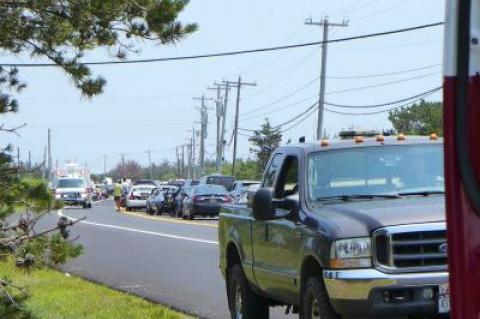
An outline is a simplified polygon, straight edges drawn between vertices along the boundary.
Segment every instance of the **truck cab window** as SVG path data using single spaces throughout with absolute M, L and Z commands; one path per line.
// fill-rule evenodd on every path
M 298 180 L 299 162 L 297 156 L 287 156 L 278 179 L 277 185 L 275 191 L 275 197 L 280 199 L 289 196 L 293 195 L 298 194 L 298 186 L 299 188 Z
M 264 183 L 263 187 L 267 188 L 271 188 L 274 186 L 276 175 L 277 177 L 277 172 L 281 164 L 281 160 L 282 158 L 281 154 L 276 154 L 272 160 L 265 175 L 264 179 Z

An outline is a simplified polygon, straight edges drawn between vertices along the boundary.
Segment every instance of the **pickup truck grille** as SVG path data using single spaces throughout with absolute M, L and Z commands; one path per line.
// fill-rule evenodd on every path
M 373 260 L 376 267 L 384 271 L 393 273 L 398 272 L 435 271 L 447 270 L 446 233 L 446 227 L 444 223 L 434 223 L 432 224 L 420 224 L 388 227 L 375 231 L 373 237 L 374 253 Z

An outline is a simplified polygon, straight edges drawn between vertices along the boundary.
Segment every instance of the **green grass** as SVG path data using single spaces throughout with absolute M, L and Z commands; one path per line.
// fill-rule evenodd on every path
M 0 318 L 11 319 L 79 319 L 83 318 L 94 319 L 149 319 L 178 319 L 191 317 L 172 311 L 166 307 L 149 302 L 144 299 L 110 289 L 101 285 L 95 284 L 74 276 L 67 276 L 63 273 L 49 269 L 34 270 L 29 273 L 18 269 L 10 262 L 0 261 L 0 276 L 2 277 L 6 275 L 18 285 L 29 289 L 31 297 L 22 304 L 26 311 L 13 314 L 0 314 Z

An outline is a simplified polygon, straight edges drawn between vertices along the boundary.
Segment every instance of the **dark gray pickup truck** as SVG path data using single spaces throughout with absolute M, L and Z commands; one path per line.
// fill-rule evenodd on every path
M 253 196 L 249 205 L 230 205 L 222 208 L 219 224 L 220 265 L 226 284 L 230 312 L 233 319 L 260 319 L 269 317 L 269 307 L 283 305 L 303 318 L 431 318 L 447 316 L 450 310 L 449 296 L 444 198 L 443 141 L 433 135 L 429 137 L 390 137 L 358 138 L 333 142 L 322 141 L 317 144 L 302 144 L 280 147 L 273 153 L 264 173 L 261 187 Z

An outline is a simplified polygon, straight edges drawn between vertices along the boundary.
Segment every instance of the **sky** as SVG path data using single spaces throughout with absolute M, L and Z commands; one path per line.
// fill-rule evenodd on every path
M 318 100 L 321 49 L 319 45 L 301 48 L 236 56 L 159 63 L 95 66 L 92 73 L 104 76 L 107 81 L 104 94 L 89 100 L 84 98 L 64 73 L 54 68 L 20 68 L 20 78 L 29 85 L 19 96 L 20 112 L 3 116 L 0 120 L 6 127 L 26 123 L 27 127 L 20 131 L 20 136 L 2 135 L 2 140 L 19 147 L 21 158 L 25 160 L 30 149 L 34 161 L 41 161 L 47 140 L 47 128 L 52 129 L 52 158 L 62 163 L 73 160 L 84 163 L 94 172 L 103 172 L 105 155 L 109 170 L 120 161 L 120 153 L 143 164 L 148 164 L 147 150 L 152 150 L 152 161 L 175 160 L 175 147 L 186 143 L 193 126 L 199 128 L 199 101 L 193 97 L 215 97 L 216 92 L 206 89 L 216 81 L 236 81 L 240 75 L 243 81 L 257 83 L 255 87 L 244 86 L 241 91 L 240 120 L 239 127 L 247 130 L 258 129 L 267 116 L 274 126 L 298 115 Z M 307 18 L 318 20 L 326 16 L 333 22 L 349 21 L 349 27 L 330 28 L 330 39 L 340 38 L 415 26 L 444 20 L 444 0 L 245 0 L 241 1 L 209 0 L 192 0 L 180 18 L 181 22 L 198 22 L 199 30 L 175 45 L 165 46 L 147 42 L 140 43 L 141 52 L 129 54 L 128 59 L 168 57 L 239 50 L 318 41 L 322 39 L 322 27 L 304 25 Z M 328 49 L 326 100 L 335 104 L 360 105 L 379 104 L 415 95 L 442 85 L 443 26 L 396 35 L 329 44 Z M 346 128 L 382 129 L 391 128 L 387 113 L 371 115 L 339 115 L 326 111 L 324 127 L 331 136 Z M 316 113 L 284 134 L 284 141 L 305 136 L 309 142 L 314 140 L 317 118 Z M 216 122 L 213 102 L 209 101 L 209 123 L 206 144 L 206 159 L 214 159 Z M 84 61 L 114 60 L 108 48 L 99 48 L 85 55 Z M 234 99 L 236 92 L 231 90 L 227 118 L 227 137 L 231 137 L 234 121 Z M 241 131 L 239 138 L 239 157 L 249 157 L 248 131 Z M 40 59 L 2 54 L 1 62 L 48 62 Z M 231 161 L 233 148 L 233 143 L 226 149 L 226 160 Z M 426 99 L 439 102 L 442 95 L 438 92 Z M 418 68 L 422 70 L 390 75 L 383 74 Z M 350 111 L 331 107 L 335 110 Z

